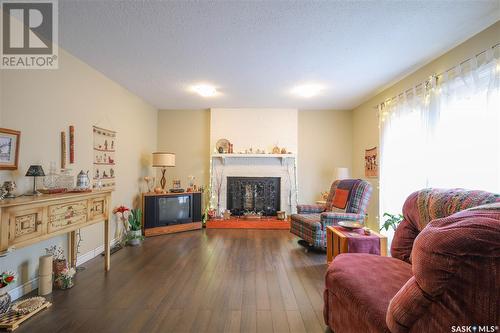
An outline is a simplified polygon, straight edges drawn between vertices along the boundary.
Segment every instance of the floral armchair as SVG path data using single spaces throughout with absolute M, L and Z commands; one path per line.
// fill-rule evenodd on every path
M 335 225 L 340 221 L 354 221 L 363 222 L 365 218 L 368 205 L 372 190 L 371 184 L 366 181 L 359 179 L 347 179 L 343 180 L 336 180 L 332 185 L 325 205 L 297 205 L 297 214 L 291 215 L 291 225 L 290 232 L 305 240 L 309 245 L 317 247 L 326 247 L 326 227 L 330 225 Z

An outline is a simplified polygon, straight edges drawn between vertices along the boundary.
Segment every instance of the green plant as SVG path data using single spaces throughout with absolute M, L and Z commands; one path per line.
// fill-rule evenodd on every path
M 385 229 L 386 231 L 390 228 L 391 228 L 395 231 L 397 227 L 401 222 L 403 219 L 403 215 L 401 214 L 394 215 L 386 212 L 382 216 L 386 218 L 380 229 L 380 230 Z
M 141 209 L 132 209 L 128 218 L 128 221 L 130 228 L 131 231 L 137 231 L 141 230 L 142 213 Z

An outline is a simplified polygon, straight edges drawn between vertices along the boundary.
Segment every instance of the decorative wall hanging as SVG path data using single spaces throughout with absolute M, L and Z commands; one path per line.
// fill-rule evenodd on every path
M 75 130 L 73 125 L 69 126 L 69 139 L 70 157 L 69 161 L 71 165 L 72 164 L 75 162 Z
M 66 169 L 66 134 L 63 130 L 61 133 L 61 169 Z
M 377 147 L 376 147 L 369 149 L 365 150 L 365 176 L 368 177 L 374 178 L 378 177 L 378 158 Z
M 0 128 L 0 170 L 17 170 L 18 166 L 19 145 L 20 141 L 20 131 L 12 130 L 10 129 Z
M 95 126 L 93 127 L 94 141 L 94 168 L 92 177 L 93 181 L 93 188 L 99 189 L 102 188 L 114 188 L 115 184 L 116 172 L 115 174 L 116 166 L 115 154 L 116 150 L 116 132 L 114 131 L 101 128 Z

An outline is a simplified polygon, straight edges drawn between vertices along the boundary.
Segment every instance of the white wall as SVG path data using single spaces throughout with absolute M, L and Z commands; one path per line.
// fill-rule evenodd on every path
M 346 167 L 352 170 L 352 112 L 349 110 L 299 110 L 299 144 L 300 158 L 298 161 L 298 175 L 299 203 L 313 203 L 320 198 L 320 193 L 324 191 L 329 191 L 331 183 L 334 179 L 335 171 L 336 167 Z
M 274 146 L 284 147 L 289 151 L 296 154 L 298 153 L 298 111 L 294 109 L 245 109 L 211 109 L 210 138 L 210 151 L 215 153 L 215 145 L 217 141 L 222 138 L 228 139 L 234 146 L 234 152 L 243 151 L 252 147 L 254 151 L 257 149 L 264 149 L 269 153 Z
M 186 188 L 190 176 L 196 177 L 195 181 L 198 186 L 203 185 L 208 187 L 209 179 L 209 168 L 210 152 L 208 140 L 209 140 L 210 122 L 210 111 L 206 109 L 200 110 L 161 110 L 158 114 L 158 151 L 164 151 L 176 153 L 176 167 L 168 168 L 166 172 L 167 184 L 167 188 L 171 188 L 173 179 L 181 180 L 181 187 Z M 157 176 L 161 177 L 160 169 Z
M 0 171 L 0 181 L 14 179 L 18 186 L 18 193 L 23 193 L 31 188 L 33 180 L 23 176 L 30 164 L 42 164 L 47 172 L 49 164 L 53 160 L 60 166 L 60 132 L 68 129 L 68 125 L 74 125 L 76 133 L 75 151 L 76 164 L 67 166 L 73 169 L 74 175 L 81 170 L 92 170 L 93 154 L 93 139 L 92 126 L 97 125 L 117 131 L 116 174 L 117 185 L 113 197 L 112 205 L 124 204 L 138 206 L 141 180 L 144 175 L 151 174 L 150 161 L 151 152 L 156 150 L 157 136 L 157 110 L 119 85 L 60 48 L 58 70 L 10 70 L 2 71 L 1 102 L 2 114 L 0 126 L 21 131 L 21 139 L 19 169 L 15 171 Z M 66 237 L 60 236 L 30 247 L 17 250 L 6 257 L 0 259 L 0 269 L 12 269 L 20 274 L 18 285 L 28 282 L 37 275 L 38 257 L 44 253 L 44 248 L 52 244 L 60 244 L 66 246 Z M 91 252 L 103 244 L 103 225 L 100 223 L 82 230 L 81 254 Z M 115 223 L 112 223 L 112 235 L 114 235 Z

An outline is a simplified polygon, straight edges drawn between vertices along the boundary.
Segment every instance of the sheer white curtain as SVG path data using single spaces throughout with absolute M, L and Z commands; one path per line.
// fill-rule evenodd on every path
M 380 217 L 384 212 L 400 213 L 405 199 L 411 192 L 427 187 L 454 188 L 458 187 L 483 190 L 500 193 L 500 63 L 499 59 L 500 47 L 497 46 L 441 75 L 432 78 L 423 84 L 379 105 L 381 146 L 380 177 Z

